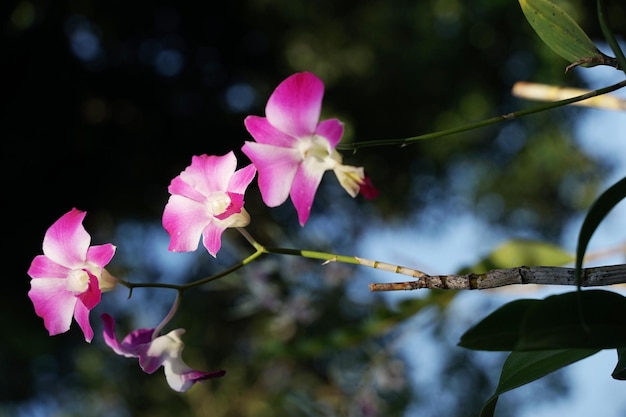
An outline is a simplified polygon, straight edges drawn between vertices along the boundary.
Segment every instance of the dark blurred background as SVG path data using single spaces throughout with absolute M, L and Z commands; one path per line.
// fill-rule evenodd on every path
M 239 149 L 248 136 L 242 121 L 247 114 L 263 115 L 265 102 L 275 86 L 292 72 L 314 71 L 327 85 L 322 117 L 338 117 L 347 124 L 344 143 L 407 137 L 461 125 L 530 106 L 509 94 L 514 82 L 524 80 L 580 86 L 576 71 L 564 74 L 567 63 L 544 46 L 525 20 L 517 2 L 501 0 L 459 1 L 312 1 L 258 0 L 223 2 L 73 1 L 20 0 L 3 2 L 0 106 L 1 163 L 5 234 L 0 356 L 0 416 L 154 416 L 403 415 L 411 402 L 429 401 L 407 382 L 405 363 L 391 348 L 396 324 L 430 307 L 442 312 L 455 294 L 433 292 L 392 312 L 377 296 L 358 301 L 349 297 L 349 278 L 355 270 L 341 265 L 320 270 L 318 262 L 271 257 L 214 285 L 188 292 L 173 326 L 187 328 L 185 359 L 199 369 L 228 368 L 228 377 L 202 385 L 181 396 L 168 390 L 161 372 L 149 377 L 141 372 L 134 360 L 120 358 L 104 347 L 99 335 L 87 346 L 75 324 L 69 333 L 49 338 L 26 295 L 29 288 L 28 265 L 39 252 L 45 230 L 72 206 L 88 212 L 85 225 L 95 244 L 112 242 L 119 247 L 111 269 L 125 278 L 138 281 L 194 280 L 243 259 L 252 250 L 233 232 L 216 261 L 200 249 L 165 274 L 158 260 L 168 244 L 159 223 L 170 180 L 190 163 L 192 155 L 236 152 L 242 165 L 248 163 Z M 368 223 L 401 222 L 430 208 L 427 223 L 443 222 L 452 213 L 468 211 L 509 232 L 555 242 L 566 220 L 589 205 L 608 166 L 584 154 L 572 139 L 571 125 L 580 110 L 566 109 L 406 147 L 385 146 L 344 153 L 346 163 L 365 167 L 382 194 L 376 201 L 350 200 L 328 173 L 318 194 L 309 227 L 299 228 L 291 204 L 270 210 L 264 207 L 253 182 L 245 204 L 252 217 L 250 231 L 264 244 L 352 253 L 350 249 Z M 445 315 L 437 315 L 431 330 L 450 359 L 449 371 L 465 388 L 441 408 L 446 415 L 473 415 L 493 388 L 495 368 L 485 369 L 476 358 L 445 340 Z M 171 303 L 171 292 L 147 290 L 127 301 L 121 287 L 91 314 L 97 333 L 101 311 L 116 311 L 120 322 L 119 336 L 139 323 L 155 326 Z M 593 39 L 601 38 L 593 2 L 572 1 L 564 5 Z M 620 0 L 607 2 L 614 31 L 626 34 L 626 12 Z M 547 384 L 554 390 L 566 390 L 566 384 L 557 380 Z M 572 193 L 562 193 L 564 180 Z

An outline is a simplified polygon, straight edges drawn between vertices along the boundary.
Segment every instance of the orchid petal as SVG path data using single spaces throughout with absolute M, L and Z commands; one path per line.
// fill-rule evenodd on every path
M 207 224 L 202 233 L 203 237 L 203 244 L 207 250 L 214 258 L 221 247 L 221 237 L 226 227 L 221 226 L 213 222 Z
M 111 244 L 89 246 L 91 238 L 82 225 L 86 212 L 73 208 L 57 220 L 46 232 L 43 243 L 43 255 L 35 256 L 27 272 L 31 278 L 31 289 L 28 294 L 32 301 L 37 315 L 43 318 L 45 327 L 52 336 L 69 330 L 73 316 L 83 331 L 86 341 L 90 342 L 94 336 L 89 321 L 89 313 L 101 300 L 100 280 L 105 266 L 112 258 L 115 252 L 115 246 Z M 113 288 L 114 280 L 108 273 L 108 289 Z
M 247 116 L 244 120 L 245 127 L 257 143 L 285 147 L 292 147 L 297 141 L 297 139 L 271 125 L 267 118 L 256 116 Z
M 43 252 L 48 258 L 62 265 L 68 266 L 70 268 L 83 263 L 90 243 L 90 236 L 83 227 L 82 222 L 87 213 L 73 208 L 71 211 L 65 214 L 54 223 L 47 231 L 44 237 L 43 244 Z
M 226 227 L 243 227 L 249 223 L 249 215 L 242 216 L 245 190 L 256 174 L 256 168 L 251 165 L 236 171 L 237 159 L 232 151 L 223 156 L 214 156 L 202 155 L 192 157 L 192 164 L 172 180 L 168 189 L 171 195 L 164 209 L 162 220 L 162 224 L 170 236 L 169 251 L 193 251 L 197 249 L 200 238 L 205 232 L 211 234 L 202 236 L 205 246 L 214 257 L 222 244 L 214 240 L 219 238 Z M 217 228 L 210 226 L 216 224 Z
M 302 160 L 297 149 L 293 148 L 286 148 L 252 142 L 246 142 L 242 148 L 242 152 L 247 155 L 256 167 L 258 171 L 258 184 L 264 203 L 269 207 L 275 207 L 284 203 L 289 195 L 293 180 L 299 165 Z
M 95 245 L 88 248 L 86 257 L 86 261 L 91 262 L 98 266 L 98 267 L 102 268 L 109 263 L 115 254 L 116 248 L 113 244 L 105 244 L 103 245 Z
M 294 178 L 290 193 L 291 199 L 297 212 L 300 225 L 303 226 L 308 220 L 313 203 L 315 194 L 323 176 L 324 172 L 319 170 L 307 171 L 301 166 L 298 170 Z
M 152 338 L 154 329 L 141 329 L 131 332 L 120 344 L 115 334 L 115 322 L 112 316 L 105 313 L 101 315 L 103 322 L 103 335 L 106 344 L 113 349 L 115 353 L 127 357 L 138 357 L 140 367 L 145 372 L 152 375 L 159 367 L 163 366 L 168 385 L 177 392 L 183 392 L 187 390 L 197 382 L 211 378 L 216 378 L 225 375 L 225 370 L 205 372 L 192 369 L 184 362 L 181 356 L 184 345 L 180 336 L 184 333 L 184 329 L 176 329 L 164 335 Z
M 297 138 L 302 138 L 312 135 L 315 131 L 319 120 L 324 92 L 324 86 L 321 80 L 313 74 L 308 72 L 300 72 L 292 75 L 279 84 L 268 100 L 265 111 L 268 122 L 279 130 Z
M 75 305 L 74 318 L 83 332 L 86 341 L 89 342 L 93 339 L 94 333 L 92 328 L 90 324 L 89 317 L 90 309 L 86 305 L 79 301 Z M 98 300 L 99 303 L 99 297 Z
M 77 299 L 72 293 L 66 290 L 66 280 L 57 278 L 40 278 L 31 280 L 31 290 L 27 293 L 33 303 L 36 314 L 44 320 L 44 325 L 51 336 L 69 331 Z
M 182 252 L 193 251 L 197 249 L 201 233 L 204 228 L 211 220 L 207 213 L 206 208 L 202 204 L 179 195 L 173 194 L 170 197 L 165 207 L 162 219 L 163 226 L 170 235 L 169 251 Z
M 315 132 L 316 135 L 321 136 L 327 139 L 330 144 L 332 150 L 334 149 L 340 141 L 343 134 L 344 128 L 343 123 L 336 119 L 329 119 L 320 122 Z
M 44 255 L 37 255 L 33 260 L 27 272 L 31 278 L 66 278 L 71 269 L 65 266 L 61 265 Z
M 249 165 L 234 172 L 228 184 L 227 188 L 230 193 L 234 193 L 239 194 L 243 196 L 247 188 L 254 178 L 257 171 L 256 167 L 252 164 Z

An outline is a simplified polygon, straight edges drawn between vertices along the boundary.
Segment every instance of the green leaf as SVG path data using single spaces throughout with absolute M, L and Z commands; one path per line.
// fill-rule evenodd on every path
M 468 268 L 464 268 L 460 273 L 483 273 L 490 270 L 522 265 L 531 266 L 549 266 L 547 265 L 558 266 L 563 265 L 574 261 L 575 257 L 558 246 L 540 241 L 521 239 L 515 239 L 506 242 L 496 248 L 478 263 Z
M 612 377 L 617 380 L 626 380 L 626 347 L 622 347 L 617 349 L 618 358 L 618 362 L 613 372 L 612 373 Z
M 559 369 L 578 361 L 593 355 L 599 351 L 599 349 L 565 349 L 563 350 L 553 350 L 526 352 L 512 352 L 508 357 L 503 366 L 499 382 L 494 394 L 487 400 L 480 413 L 480 417 L 493 417 L 496 404 L 500 395 L 504 393 L 541 378 Z
M 588 243 L 596 229 L 605 216 L 611 211 L 613 207 L 626 198 L 626 176 L 610 187 L 596 199 L 587 213 L 580 230 L 579 235 L 576 254 L 575 273 L 577 283 L 580 290 L 582 266 L 584 257 Z
M 519 351 L 554 349 L 585 348 L 595 348 L 599 349 L 626 346 L 626 298 L 614 292 L 602 290 L 588 290 L 579 292 L 575 291 L 548 297 L 540 302 L 533 305 L 526 311 L 518 342 L 514 349 Z
M 477 324 L 464 333 L 461 337 L 458 345 L 462 347 L 475 350 L 498 351 L 508 351 L 512 350 L 517 346 L 525 315 L 531 308 L 542 300 L 528 299 L 521 299 L 507 303 L 486 317 Z
M 580 292 L 575 291 L 548 297 L 542 300 L 526 299 L 516 300 L 506 304 L 493 312 L 463 334 L 460 339 L 459 346 L 475 350 L 498 351 L 522 351 L 577 348 L 613 348 L 626 346 L 626 298 L 614 292 L 602 290 L 589 290 Z
M 520 5 L 527 20 L 541 39 L 556 53 L 572 64 L 588 67 L 600 64 L 610 65 L 611 58 L 600 52 L 591 40 L 575 21 L 564 11 L 552 2 L 548 0 L 519 0 Z

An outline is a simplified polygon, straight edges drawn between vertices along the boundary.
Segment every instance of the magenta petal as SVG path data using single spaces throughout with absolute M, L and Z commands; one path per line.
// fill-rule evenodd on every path
M 315 194 L 325 171 L 316 171 L 308 172 L 301 166 L 295 175 L 290 194 L 291 198 L 298 215 L 300 225 L 303 226 L 308 220 L 313 203 Z
M 83 227 L 82 222 L 87 213 L 73 208 L 71 211 L 65 214 L 54 223 L 47 231 L 44 237 L 43 244 L 43 251 L 46 256 L 52 260 L 60 264 L 71 268 L 84 263 L 86 254 L 91 240 L 90 236 Z
M 44 320 L 44 325 L 51 336 L 69 331 L 77 299 L 72 293 L 66 290 L 66 280 L 57 278 L 40 278 L 31 280 L 31 290 L 27 293 L 33 303 L 36 314 Z
M 228 189 L 229 193 L 235 193 L 243 195 L 247 188 L 254 178 L 257 171 L 256 167 L 252 164 L 247 166 L 236 171 L 231 177 L 228 185 Z
M 118 340 L 115 333 L 115 321 L 113 317 L 108 314 L 104 313 L 101 316 L 103 323 L 103 337 L 105 342 L 116 354 L 127 357 L 138 357 L 139 353 L 145 350 L 145 346 L 151 342 L 151 339 L 154 329 L 142 329 L 136 330 L 127 335 L 121 343 Z
M 297 139 L 271 125 L 266 118 L 257 116 L 249 116 L 244 119 L 245 127 L 257 143 L 265 144 L 284 147 L 292 147 L 296 143 Z
M 335 148 L 340 141 L 343 134 L 344 127 L 342 123 L 337 119 L 331 119 L 320 122 L 316 130 L 316 134 L 323 137 L 327 139 L 330 144 L 331 149 L 336 149 Z
M 86 291 L 77 296 L 81 303 L 89 310 L 93 309 L 101 300 L 101 291 L 99 287 L 99 283 L 97 277 L 86 270 L 89 277 L 89 281 L 88 286 Z
M 292 75 L 279 84 L 268 100 L 266 107 L 266 116 L 270 124 L 274 126 L 281 131 L 297 138 L 302 138 L 312 135 L 315 131 L 319 120 L 324 92 L 324 86 L 321 80 L 311 73 L 307 72 L 300 72 Z
M 204 201 L 205 197 L 200 191 L 195 188 L 193 184 L 189 184 L 182 179 L 181 176 L 178 176 L 173 179 L 168 187 L 168 192 L 171 194 L 179 195 L 195 201 L 200 202 Z
M 370 200 L 374 199 L 379 195 L 379 191 L 373 184 L 369 176 L 365 175 L 363 182 L 360 187 L 359 193 L 366 199 Z
M 292 182 L 301 160 L 300 156 L 297 149 L 280 147 L 252 142 L 246 142 L 242 148 L 242 150 L 250 159 L 256 167 L 258 174 L 258 184 L 264 203 L 269 207 L 275 207 L 280 205 L 285 202 L 289 194 Z
M 203 204 L 178 195 L 171 195 L 165 207 L 162 219 L 163 225 L 170 236 L 169 250 L 177 252 L 187 252 L 196 250 L 199 242 L 201 233 L 204 228 L 211 220 Z
M 95 245 L 88 248 L 86 259 L 87 261 L 92 262 L 101 268 L 104 268 L 111 260 L 115 254 L 116 248 L 113 244 L 106 244 L 102 245 Z
M 70 271 L 70 268 L 58 264 L 44 255 L 37 255 L 33 260 L 27 274 L 32 278 L 61 278 L 65 279 Z
M 94 333 L 92 328 L 90 324 L 89 317 L 90 309 L 85 306 L 84 304 L 79 301 L 75 304 L 74 317 L 79 326 L 83 332 L 87 342 L 91 342 L 93 338 Z
M 222 156 L 215 156 L 201 155 L 192 157 L 192 164 L 184 171 L 180 175 L 181 179 L 192 186 L 205 196 L 207 196 L 211 193 L 219 190 L 223 191 L 227 188 L 229 180 L 235 171 L 237 163 L 234 153 L 232 151 Z
M 203 237 L 203 243 L 208 252 L 213 256 L 216 257 L 217 252 L 221 249 L 221 237 L 226 227 L 219 226 L 218 224 L 211 222 L 204 229 L 202 233 Z
M 241 213 L 244 203 L 244 196 L 241 194 L 229 193 L 231 192 L 227 193 L 229 197 L 231 202 L 230 204 L 223 213 L 213 216 L 220 220 L 224 220 L 233 215 L 234 214 Z

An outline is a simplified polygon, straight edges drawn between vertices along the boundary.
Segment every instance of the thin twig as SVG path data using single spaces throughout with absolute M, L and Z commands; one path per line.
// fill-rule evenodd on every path
M 522 266 L 516 268 L 492 270 L 483 274 L 470 273 L 463 275 L 429 275 L 423 276 L 414 281 L 387 283 L 373 283 L 369 285 L 370 291 L 391 291 L 427 289 L 479 290 L 519 284 L 562 285 L 576 285 L 575 268 L 544 266 L 528 267 Z M 581 283 L 582 287 L 603 286 L 626 283 L 626 264 L 610 265 L 582 269 Z

